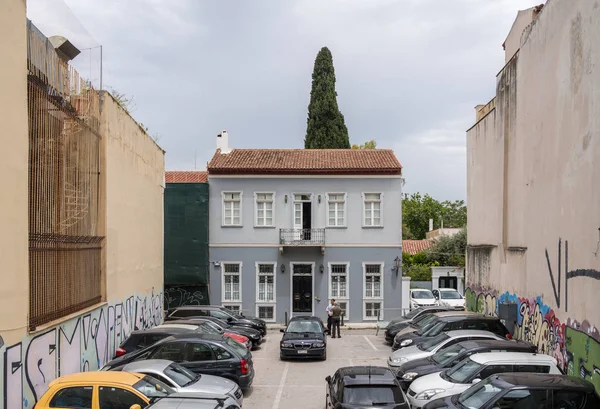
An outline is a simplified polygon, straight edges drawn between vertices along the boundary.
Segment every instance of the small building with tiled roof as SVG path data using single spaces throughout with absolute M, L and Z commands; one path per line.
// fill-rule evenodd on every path
M 217 138 L 217 150 L 207 167 L 210 200 L 210 302 L 272 322 L 284 323 L 286 317 L 301 315 L 315 315 L 327 320 L 325 309 L 329 299 L 336 298 L 345 313 L 345 320 L 353 322 L 374 321 L 399 315 L 402 304 L 401 288 L 402 232 L 401 213 L 402 191 L 402 166 L 392 150 L 384 149 L 362 150 L 340 149 L 309 150 L 301 149 L 230 149 L 227 134 L 224 130 Z
M 425 239 L 423 240 L 402 240 L 402 252 L 410 255 L 414 255 L 424 251 L 428 249 L 433 245 L 433 241 Z
M 179 170 L 177 171 L 165 171 L 165 183 L 206 183 L 208 178 L 208 171 L 187 171 Z

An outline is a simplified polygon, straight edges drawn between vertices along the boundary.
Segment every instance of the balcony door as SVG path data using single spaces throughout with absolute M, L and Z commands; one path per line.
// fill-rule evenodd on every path
M 294 236 L 294 240 L 311 240 L 312 216 L 312 194 L 294 194 L 294 212 L 293 216 Z

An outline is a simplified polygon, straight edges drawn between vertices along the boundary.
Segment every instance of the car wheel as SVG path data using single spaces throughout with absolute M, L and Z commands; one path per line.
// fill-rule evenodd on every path
M 285 360 L 284 356 L 280 354 L 280 359 L 281 361 L 285 361 Z

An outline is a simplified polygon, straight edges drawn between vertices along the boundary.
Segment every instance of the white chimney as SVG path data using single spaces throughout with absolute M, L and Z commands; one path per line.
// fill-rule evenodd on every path
M 429 220 L 429 231 L 433 231 L 433 220 L 431 217 Z
M 220 150 L 222 154 L 226 154 L 231 152 L 231 149 L 229 148 L 228 137 L 228 133 L 225 129 L 219 134 L 217 136 L 217 149 L 221 149 Z

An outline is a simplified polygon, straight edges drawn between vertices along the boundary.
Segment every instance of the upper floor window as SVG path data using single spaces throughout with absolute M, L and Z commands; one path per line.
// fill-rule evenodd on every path
M 241 213 L 242 207 L 241 200 L 242 192 L 222 192 L 223 204 L 223 226 L 242 226 L 242 218 Z
M 328 219 L 327 227 L 344 227 L 346 224 L 345 219 L 346 209 L 346 205 L 345 194 L 341 193 L 327 193 Z
M 256 193 L 255 196 L 256 204 L 255 202 L 256 210 L 256 221 L 255 225 L 258 227 L 273 227 L 274 195 L 273 193 Z
M 364 227 L 377 227 L 381 226 L 381 209 L 382 193 L 364 193 Z

